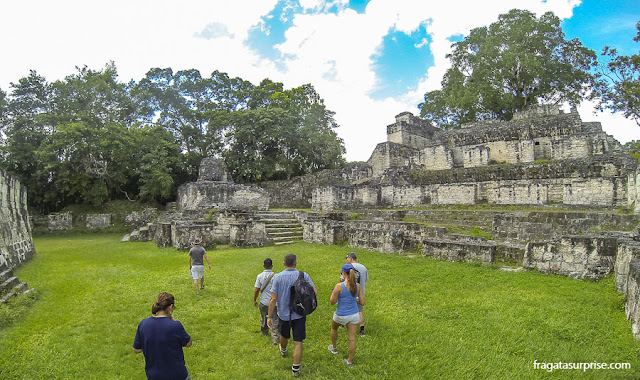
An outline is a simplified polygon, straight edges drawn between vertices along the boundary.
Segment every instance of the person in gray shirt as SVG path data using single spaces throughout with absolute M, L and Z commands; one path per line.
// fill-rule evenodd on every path
M 208 264 L 209 270 L 211 270 L 211 266 L 205 250 L 201 245 L 201 239 L 194 239 L 194 247 L 192 247 L 189 253 L 189 261 L 190 271 L 194 284 L 196 290 L 196 294 L 199 294 L 199 290 L 204 288 L 204 274 L 205 268 L 203 259 L 207 259 L 206 260 Z M 198 285 L 198 280 L 200 280 L 200 288 Z
M 349 252 L 346 256 L 345 260 L 347 264 L 352 264 L 356 271 L 356 275 L 358 284 L 362 287 L 363 294 L 365 294 L 365 285 L 369 278 L 367 268 L 363 265 L 357 262 L 357 255 L 353 252 Z M 363 305 L 358 304 L 360 319 L 359 323 L 360 329 L 359 333 L 361 337 L 365 337 L 365 319 L 363 311 Z

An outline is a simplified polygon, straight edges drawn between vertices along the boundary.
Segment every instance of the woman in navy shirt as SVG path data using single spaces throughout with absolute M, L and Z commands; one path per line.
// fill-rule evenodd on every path
M 138 326 L 133 345 L 134 353 L 143 353 L 145 358 L 145 372 L 149 380 L 186 380 L 190 379 L 185 363 L 182 347 L 190 347 L 193 342 L 182 326 L 172 315 L 175 308 L 173 295 L 163 292 L 158 295 L 157 301 L 152 307 L 152 316 L 141 321 Z

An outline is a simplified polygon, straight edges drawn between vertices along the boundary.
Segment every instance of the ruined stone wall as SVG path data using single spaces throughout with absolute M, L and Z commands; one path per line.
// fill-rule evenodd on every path
M 32 257 L 35 253 L 27 211 L 27 194 L 26 190 L 15 177 L 11 176 L 0 168 L 0 269 L 13 269 Z
M 421 255 L 454 262 L 464 262 L 479 261 L 485 263 L 490 263 L 495 261 L 496 251 L 496 245 L 480 241 L 453 241 L 426 239 L 421 242 Z
M 242 223 L 230 223 L 229 240 L 230 244 L 240 247 L 257 247 L 262 246 L 269 241 L 267 234 L 265 223 L 260 221 L 250 221 Z
M 636 173 L 638 162 L 628 155 L 614 153 L 587 158 L 537 163 L 498 165 L 431 171 L 418 171 L 410 177 L 414 185 L 404 184 L 349 186 L 335 186 L 331 189 L 323 188 L 314 190 L 312 197 L 312 210 L 352 209 L 359 207 L 408 207 L 423 204 L 470 204 L 487 203 L 513 205 L 538 205 L 559 204 L 592 208 L 607 208 L 628 207 L 634 210 L 640 208 L 636 201 L 639 181 Z
M 86 214 L 86 227 L 90 229 L 109 228 L 112 224 L 113 218 L 113 214 Z
M 523 267 L 530 269 L 536 269 L 543 273 L 550 273 L 559 274 L 579 279 L 583 278 L 602 279 L 614 271 L 617 249 L 617 239 L 605 237 L 573 236 L 566 236 L 556 241 L 540 242 L 529 242 L 527 248 L 523 262 Z
M 391 142 L 385 142 L 377 145 L 367 163 L 372 167 L 372 176 L 377 177 L 382 175 L 387 168 L 410 166 L 414 162 L 419 162 L 419 150 L 411 147 Z
M 269 181 L 256 184 L 268 192 L 270 199 L 270 208 L 307 208 L 311 207 L 313 190 L 318 187 L 333 185 L 345 185 L 358 182 L 372 177 L 372 169 L 368 164 L 360 163 L 349 163 L 342 169 L 325 170 L 312 174 L 293 178 L 289 180 Z
M 209 217 L 204 211 L 194 212 L 186 211 L 186 215 L 182 213 L 166 214 L 162 219 L 157 221 L 157 225 L 153 239 L 158 246 L 163 247 L 167 247 L 171 246 L 178 249 L 185 250 L 190 248 L 196 238 L 201 240 L 204 247 L 209 247 L 219 244 L 230 244 L 232 226 L 246 219 L 246 214 L 230 212 L 217 212 Z M 242 238 L 237 231 L 233 238 Z
M 182 210 L 214 209 L 233 210 L 249 210 L 253 209 L 262 210 L 269 210 L 269 196 L 267 192 L 261 188 L 220 182 L 206 181 L 199 181 L 181 185 L 178 190 L 178 207 Z
M 492 228 L 492 238 L 497 239 L 524 242 L 554 239 L 564 235 L 576 235 L 591 230 L 635 231 L 638 223 L 638 215 L 618 215 L 610 213 L 584 213 L 576 212 L 572 213 L 558 212 L 521 212 L 517 213 L 494 213 Z

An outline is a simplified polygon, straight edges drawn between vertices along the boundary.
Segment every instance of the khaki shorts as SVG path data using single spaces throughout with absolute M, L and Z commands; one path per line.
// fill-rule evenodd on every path
M 205 268 L 204 265 L 192 265 L 190 272 L 193 279 L 196 280 L 200 279 L 204 277 Z

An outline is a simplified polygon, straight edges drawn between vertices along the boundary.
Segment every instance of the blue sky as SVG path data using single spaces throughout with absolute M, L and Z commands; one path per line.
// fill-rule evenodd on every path
M 636 34 L 635 23 L 640 20 L 640 1 L 622 0 L 495 0 L 488 2 L 461 0 L 438 2 L 431 0 L 182 0 L 112 0 L 107 7 L 102 3 L 79 0 L 0 2 L 0 39 L 4 58 L 0 64 L 0 88 L 10 92 L 9 84 L 28 74 L 32 68 L 51 82 L 75 72 L 75 67 L 86 65 L 97 70 L 113 59 L 123 81 L 140 80 L 151 67 L 170 67 L 176 70 L 196 68 L 205 76 L 217 69 L 256 83 L 265 78 L 283 82 L 287 88 L 311 83 L 336 115 L 339 136 L 345 140 L 348 161 L 367 161 L 376 144 L 386 140 L 386 126 L 394 122 L 396 115 L 404 111 L 419 113 L 417 106 L 426 91 L 437 89 L 448 66 L 447 54 L 453 41 L 459 40 L 472 29 L 495 22 L 498 16 L 515 7 L 529 10 L 539 15 L 551 10 L 562 19 L 562 26 L 567 38 L 577 37 L 588 47 L 599 53 L 605 45 L 616 47 L 621 54 L 637 54 L 640 50 L 640 44 L 631 40 Z M 594 114 L 592 105 L 584 104 L 579 110 L 584 121 L 601 121 L 605 130 L 622 142 L 640 138 L 640 128 L 634 123 L 606 112 Z

